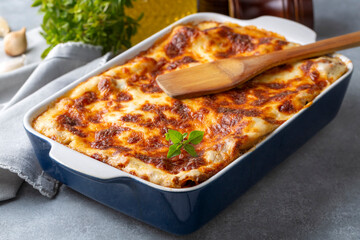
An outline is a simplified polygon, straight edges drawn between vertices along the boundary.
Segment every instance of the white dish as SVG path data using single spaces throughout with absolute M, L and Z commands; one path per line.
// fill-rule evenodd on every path
M 308 28 L 300 24 L 285 19 L 269 16 L 264 16 L 250 20 L 240 20 L 231 18 L 223 15 L 212 13 L 197 13 L 186 17 L 169 26 L 116 57 L 101 67 L 74 82 L 54 95 L 46 99 L 31 109 L 25 116 L 24 121 L 24 125 L 27 130 L 33 134 L 49 142 L 52 146 L 49 156 L 61 164 L 69 168 L 92 177 L 102 179 L 109 179 L 123 177 L 135 178 L 136 180 L 159 190 L 175 192 L 186 192 L 200 188 L 222 175 L 230 168 L 248 155 L 251 151 L 241 156 L 208 180 L 200 184 L 193 187 L 182 189 L 177 189 L 160 186 L 144 180 L 140 178 L 122 171 L 104 163 L 95 160 L 85 155 L 71 149 L 44 136 L 33 129 L 31 125 L 34 118 L 44 111 L 48 105 L 82 82 L 93 76 L 97 75 L 114 66 L 122 64 L 127 60 L 132 58 L 141 52 L 151 47 L 155 41 L 171 31 L 174 26 L 191 22 L 196 23 L 209 20 L 221 22 L 232 22 L 243 26 L 252 25 L 281 34 L 289 41 L 295 42 L 301 44 L 306 44 L 314 42 L 316 38 L 315 32 Z M 304 111 L 304 109 L 292 118 L 283 124 L 259 144 L 255 147 L 262 145 Z M 343 56 L 340 57 L 347 63 L 349 70 L 342 78 L 348 77 L 352 70 L 352 65 L 350 60 Z M 332 88 L 336 86 L 336 82 L 317 97 L 315 101 Z

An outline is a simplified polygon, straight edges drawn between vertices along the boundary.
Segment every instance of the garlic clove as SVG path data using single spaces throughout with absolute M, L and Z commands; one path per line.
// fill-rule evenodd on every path
M 6 34 L 10 32 L 10 30 L 9 26 L 7 22 L 4 18 L 0 16 L 0 37 L 4 37 Z
M 10 56 L 17 56 L 24 53 L 25 52 L 27 48 L 26 29 L 24 26 L 21 30 L 8 33 L 5 37 L 4 40 L 4 49 L 6 54 Z
M 24 55 L 5 61 L 1 62 L 0 65 L 0 74 L 2 73 L 9 72 L 16 69 L 21 67 L 25 65 L 26 56 Z

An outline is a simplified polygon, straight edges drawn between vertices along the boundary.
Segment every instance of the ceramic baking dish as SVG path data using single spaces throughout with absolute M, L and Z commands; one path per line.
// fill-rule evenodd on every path
M 297 149 L 318 131 L 334 118 L 340 106 L 350 78 L 353 66 L 348 58 L 340 56 L 347 64 L 349 70 L 340 78 L 314 100 L 312 105 L 304 109 L 282 125 L 250 151 L 240 157 L 208 180 L 194 187 L 179 189 L 169 188 L 157 185 L 127 173 L 75 151 L 48 138 L 35 131 L 31 126 L 33 119 L 45 110 L 49 104 L 80 83 L 90 77 L 101 73 L 113 66 L 121 64 L 152 46 L 155 41 L 168 32 L 176 25 L 191 22 L 195 23 L 207 20 L 213 20 L 221 22 L 228 21 L 243 25 L 252 25 L 282 34 L 290 41 L 305 44 L 315 41 L 316 34 L 307 27 L 291 21 L 279 18 L 267 16 L 261 17 L 251 20 L 240 20 L 213 13 L 199 13 L 185 17 L 111 60 L 107 64 L 83 77 L 32 108 L 25 116 L 24 125 L 42 168 L 51 176 L 79 192 L 101 203 L 163 230 L 177 234 L 187 234 L 196 230 L 208 221 L 238 197 L 271 169 Z

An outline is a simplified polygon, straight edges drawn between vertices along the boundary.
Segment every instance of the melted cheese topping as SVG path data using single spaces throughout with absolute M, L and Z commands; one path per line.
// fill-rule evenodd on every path
M 250 26 L 243 27 L 230 23 L 204 22 L 197 25 L 178 26 L 167 36 L 157 42 L 153 47 L 122 65 L 114 67 L 105 72 L 82 83 L 59 99 L 47 110 L 34 120 L 33 125 L 36 130 L 60 143 L 112 166 L 157 184 L 169 187 L 185 187 L 200 183 L 209 178 L 252 147 L 297 112 L 308 105 L 313 99 L 347 70 L 345 65 L 339 58 L 322 57 L 276 67 L 262 74 L 238 88 L 222 93 L 191 99 L 179 100 L 173 99 L 164 94 L 155 81 L 156 75 L 227 57 L 263 54 L 295 46 L 277 34 Z M 184 151 L 178 156 L 169 159 L 165 158 L 170 144 L 164 136 L 168 129 L 174 129 L 182 133 L 200 129 L 205 132 L 204 141 L 194 146 L 199 157 L 192 157 Z

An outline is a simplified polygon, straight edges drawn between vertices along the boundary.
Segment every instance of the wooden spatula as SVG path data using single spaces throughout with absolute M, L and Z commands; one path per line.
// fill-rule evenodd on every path
M 261 73 L 271 68 L 282 64 L 304 59 L 318 56 L 353 47 L 360 46 L 360 31 L 320 41 L 310 44 L 256 56 L 231 58 L 219 60 L 172 72 L 158 76 L 156 80 L 158 84 L 165 93 L 171 97 L 181 99 L 188 98 L 225 91 L 235 87 L 251 79 Z

